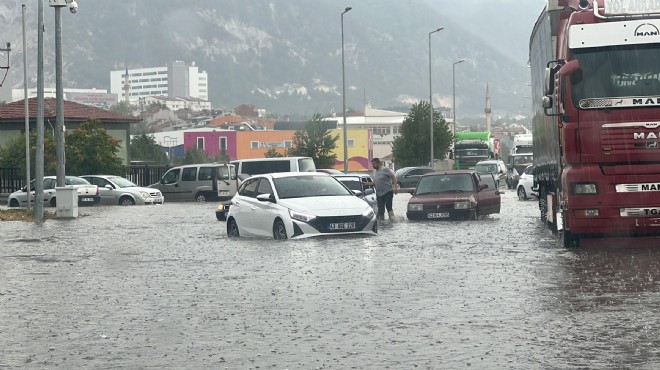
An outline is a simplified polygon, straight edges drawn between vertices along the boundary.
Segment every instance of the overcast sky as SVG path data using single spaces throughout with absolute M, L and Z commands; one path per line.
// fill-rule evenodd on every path
M 546 0 L 425 0 L 430 4 L 435 7 L 443 14 L 509 55 L 515 62 L 526 64 L 528 57 L 528 45 L 530 32 L 540 13 L 546 4 Z

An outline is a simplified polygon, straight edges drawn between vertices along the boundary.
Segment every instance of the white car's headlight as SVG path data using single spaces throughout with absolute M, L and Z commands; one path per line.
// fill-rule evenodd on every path
M 423 204 L 410 204 L 409 202 L 408 207 L 408 211 L 414 212 L 418 212 L 423 210 Z
M 150 197 L 149 193 L 141 191 L 140 194 L 141 197 L 147 199 L 145 198 L 149 198 Z
M 373 209 L 369 208 L 362 213 L 362 216 L 369 218 L 372 218 L 374 215 Z
M 306 222 L 310 222 L 316 218 L 316 216 L 292 210 L 289 210 L 290 217 L 295 220 Z

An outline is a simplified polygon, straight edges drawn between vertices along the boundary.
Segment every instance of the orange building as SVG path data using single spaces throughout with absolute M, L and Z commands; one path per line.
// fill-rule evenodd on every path
M 236 149 L 237 159 L 263 158 L 265 154 L 270 148 L 274 148 L 278 153 L 285 154 L 286 150 L 291 147 L 295 130 L 275 130 L 271 131 L 236 131 Z M 348 129 L 348 167 L 349 171 L 361 171 L 370 170 L 370 161 L 373 156 L 373 146 L 372 133 L 370 129 Z M 336 154 L 335 169 L 344 170 L 344 164 L 343 160 L 344 152 L 344 146 L 343 133 L 341 129 L 331 130 L 331 135 L 338 135 L 337 145 L 333 153 Z

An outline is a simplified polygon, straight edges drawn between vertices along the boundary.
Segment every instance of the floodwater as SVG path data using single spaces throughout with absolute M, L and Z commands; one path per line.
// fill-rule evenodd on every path
M 519 201 L 511 190 L 503 196 L 502 213 L 476 222 L 410 222 L 404 217 L 408 195 L 395 195 L 396 222 L 384 222 L 378 236 L 295 240 L 227 239 L 223 222 L 215 221 L 215 203 L 171 203 L 161 206 L 80 208 L 81 217 L 74 220 L 47 220 L 42 226 L 23 222 L 0 222 L 0 368 L 14 368 L 242 369 L 451 368 L 630 368 L 653 369 L 660 367 L 660 249 L 563 249 L 539 222 L 536 201 Z

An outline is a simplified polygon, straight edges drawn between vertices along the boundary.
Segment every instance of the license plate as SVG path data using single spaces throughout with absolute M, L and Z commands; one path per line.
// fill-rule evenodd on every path
M 346 230 L 355 229 L 355 222 L 348 222 L 346 223 L 333 223 L 329 224 L 329 230 Z
M 449 217 L 449 213 L 428 213 L 427 217 L 430 218 L 447 218 Z
M 227 196 L 229 195 L 229 191 L 220 191 L 217 193 L 221 196 Z
M 92 198 L 82 198 L 82 201 L 85 202 L 92 202 L 95 200 Z

